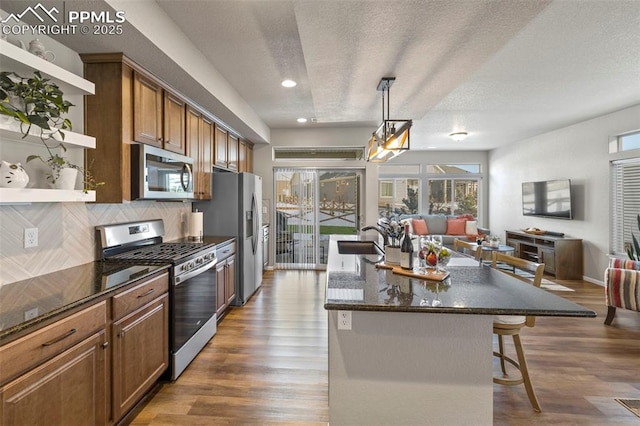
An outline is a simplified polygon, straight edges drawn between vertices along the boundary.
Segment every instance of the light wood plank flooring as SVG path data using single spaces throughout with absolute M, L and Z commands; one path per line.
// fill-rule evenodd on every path
M 220 324 L 216 336 L 176 382 L 164 385 L 133 421 L 133 425 L 161 425 L 324 424 L 328 423 L 327 344 L 327 316 L 323 306 L 325 274 L 311 271 L 278 271 L 265 273 L 263 287 L 244 308 L 234 308 Z M 523 340 L 534 385 L 543 410 L 542 414 L 533 412 L 522 386 L 510 387 L 494 385 L 494 425 L 640 425 L 640 419 L 614 401 L 615 397 L 640 398 L 640 313 L 619 310 L 612 326 L 602 325 L 606 311 L 602 287 L 587 282 L 558 281 L 576 292 L 553 292 L 597 311 L 598 318 L 538 318 L 534 328 L 523 330 Z M 461 400 L 460 409 L 466 404 Z

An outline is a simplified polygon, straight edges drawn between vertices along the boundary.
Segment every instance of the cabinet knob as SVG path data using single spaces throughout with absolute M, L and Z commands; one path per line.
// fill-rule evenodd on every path
M 105 342 L 100 346 L 104 349 L 105 349 L 109 346 L 109 342 L 107 342 L 109 341 Z

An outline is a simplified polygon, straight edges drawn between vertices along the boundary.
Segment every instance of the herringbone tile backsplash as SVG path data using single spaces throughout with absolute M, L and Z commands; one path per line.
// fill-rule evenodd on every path
M 191 210 L 191 203 L 138 201 L 126 204 L 41 203 L 22 206 L 0 206 L 0 285 L 2 285 L 97 260 L 97 252 L 94 227 L 98 225 L 149 219 L 163 219 L 165 228 L 165 240 L 171 240 L 183 237 L 187 233 L 183 219 Z M 37 248 L 23 248 L 23 229 L 36 227 L 39 231 Z

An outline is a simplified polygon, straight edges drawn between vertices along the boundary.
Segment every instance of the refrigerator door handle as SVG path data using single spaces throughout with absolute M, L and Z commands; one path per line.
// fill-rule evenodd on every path
M 252 251 L 254 255 L 256 254 L 257 250 L 257 231 L 256 227 L 257 223 L 257 205 L 255 195 L 254 193 L 252 196 L 252 202 L 251 209 L 253 217 L 253 226 L 252 247 Z

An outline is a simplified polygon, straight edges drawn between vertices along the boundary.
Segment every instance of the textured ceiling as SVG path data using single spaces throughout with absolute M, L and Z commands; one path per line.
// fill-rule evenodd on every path
M 216 0 L 212 1 L 140 0 L 129 3 L 165 13 L 175 26 L 166 29 L 168 35 L 191 44 L 187 46 L 202 55 L 213 75 L 220 75 L 269 128 L 371 126 L 373 131 L 381 119 L 381 95 L 375 90 L 381 76 L 397 77 L 391 89 L 391 118 L 415 120 L 411 139 L 412 149 L 490 149 L 640 103 L 640 0 L 558 0 L 554 1 L 470 0 L 446 1 L 412 0 Z M 222 119 L 257 142 L 265 139 L 229 104 L 202 90 L 203 81 L 156 44 L 148 42 L 139 26 L 128 24 L 126 38 L 58 37 L 60 41 L 79 52 L 121 50 L 161 76 L 202 105 L 213 109 Z M 127 7 L 125 0 L 89 1 L 67 1 L 67 6 L 89 9 Z M 24 1 L 3 0 L 2 9 L 12 11 L 24 9 Z M 447 135 L 455 131 L 469 131 L 469 137 L 461 143 L 453 143 Z M 283 89 L 279 83 L 287 77 L 299 82 L 294 89 Z M 297 124 L 297 117 L 315 118 L 317 123 Z

